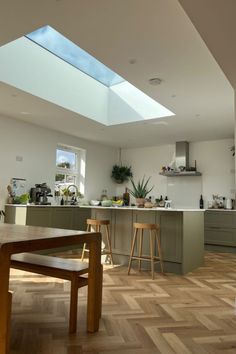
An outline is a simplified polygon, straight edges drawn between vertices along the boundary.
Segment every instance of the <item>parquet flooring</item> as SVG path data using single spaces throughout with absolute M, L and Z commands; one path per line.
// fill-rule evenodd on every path
M 130 276 L 127 276 L 127 267 L 104 268 L 103 309 L 99 332 L 94 334 L 86 334 L 86 287 L 79 290 L 78 334 L 73 335 L 68 334 L 69 283 L 62 280 L 12 270 L 10 287 L 14 292 L 13 298 L 11 340 L 11 354 L 146 354 L 154 354 L 158 353 L 171 354 L 211 354 L 224 353 L 229 354 L 236 353 L 236 312 L 235 308 L 236 288 L 236 254 L 207 253 L 205 257 L 205 266 L 183 276 L 168 274 L 166 276 L 156 275 L 155 280 L 151 280 L 149 271 L 138 273 L 133 268 Z

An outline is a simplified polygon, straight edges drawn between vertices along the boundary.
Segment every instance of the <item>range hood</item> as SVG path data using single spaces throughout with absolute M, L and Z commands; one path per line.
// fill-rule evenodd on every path
M 172 169 L 168 170 L 168 169 L 160 173 L 162 175 L 170 177 L 179 176 L 201 176 L 201 172 L 197 172 L 196 163 L 195 161 L 195 167 L 190 167 L 189 162 L 189 143 L 186 141 L 179 141 L 181 142 L 176 142 L 175 164 L 175 166 L 174 170 Z

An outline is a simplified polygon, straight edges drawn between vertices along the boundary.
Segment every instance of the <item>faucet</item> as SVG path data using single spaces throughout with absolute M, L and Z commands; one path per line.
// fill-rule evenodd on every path
M 71 186 L 72 187 L 76 190 L 75 195 L 75 196 L 76 197 L 72 196 L 71 203 L 69 204 L 74 205 L 78 202 L 77 201 L 76 196 L 77 198 L 79 194 L 78 187 L 76 185 L 72 184 L 68 186 L 67 189 L 67 193 L 68 191 L 66 198 L 67 196 L 67 203 L 65 204 L 68 204 L 68 198 L 70 190 Z

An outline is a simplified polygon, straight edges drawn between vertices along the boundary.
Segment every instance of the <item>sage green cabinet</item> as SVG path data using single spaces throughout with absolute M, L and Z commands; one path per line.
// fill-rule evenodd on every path
M 27 207 L 26 221 L 26 225 L 37 226 L 47 227 L 51 227 L 52 223 L 52 210 L 48 208 L 44 208 L 35 206 L 36 207 Z
M 236 242 L 236 211 L 230 211 L 222 210 L 215 211 L 206 211 L 205 216 L 204 228 L 205 240 L 205 244 L 207 249 L 212 249 L 220 251 L 230 251 L 235 252 Z M 213 248 L 210 246 L 214 246 Z
M 127 265 L 128 263 L 133 235 L 133 222 L 160 224 L 160 229 L 161 244 L 163 255 L 165 272 L 171 272 L 179 274 L 184 274 L 195 269 L 203 264 L 204 240 L 204 211 L 184 211 L 164 210 L 166 211 L 125 208 L 78 207 L 68 206 L 27 206 L 23 207 L 11 206 L 6 206 L 6 215 L 5 222 L 14 223 L 18 220 L 23 224 L 71 229 L 82 230 L 86 230 L 86 218 L 106 219 L 110 221 L 111 240 L 113 256 L 116 264 Z M 221 218 L 217 220 L 220 228 L 220 237 L 222 237 L 222 230 L 225 232 L 224 237 L 224 243 L 233 244 L 235 238 L 234 229 L 231 225 L 235 225 L 234 217 L 231 215 L 219 222 Z M 211 214 L 207 220 L 207 230 L 206 237 L 215 243 L 219 230 L 214 229 L 215 222 L 214 218 Z M 149 246 L 149 235 L 145 231 L 143 242 L 143 252 L 148 255 L 150 253 Z M 151 265 L 147 262 L 142 262 L 148 269 Z M 102 241 L 106 244 L 106 236 Z M 104 238 L 106 233 L 102 232 Z M 159 266 L 157 263 L 157 270 Z
M 73 229 L 78 230 L 85 230 L 87 229 L 87 225 L 86 220 L 91 217 L 91 211 L 90 209 L 76 208 L 76 207 L 72 210 L 74 210 L 73 217 Z
M 122 210 L 116 209 L 118 210 L 113 210 L 112 219 L 112 242 L 113 252 L 124 255 L 128 256 L 130 254 L 131 244 L 133 233 L 133 222 L 134 218 L 132 210 Z
M 26 225 L 46 227 L 50 227 L 67 229 L 82 230 L 86 230 L 86 220 L 91 217 L 91 209 L 84 209 L 77 207 L 57 207 L 27 206 L 21 207 L 15 206 L 5 206 L 5 210 L 6 214 L 5 221 L 6 223 Z
M 160 229 L 161 243 L 164 260 L 168 261 L 181 263 L 182 257 L 183 238 L 182 237 L 182 212 L 161 212 L 158 216 L 157 221 L 160 225 Z
M 51 227 L 57 228 L 68 229 L 74 229 L 73 220 L 74 222 L 73 213 L 74 215 L 74 210 L 73 208 L 65 207 L 53 207 L 51 211 Z

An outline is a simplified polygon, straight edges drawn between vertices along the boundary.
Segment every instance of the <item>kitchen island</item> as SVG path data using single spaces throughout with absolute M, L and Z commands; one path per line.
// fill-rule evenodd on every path
M 185 274 L 203 265 L 204 259 L 204 210 L 196 209 L 173 209 L 157 208 L 117 207 L 69 206 L 19 205 L 9 205 L 5 207 L 6 214 L 5 223 L 18 223 L 37 226 L 54 227 L 85 230 L 86 226 L 86 218 L 109 219 L 111 224 L 111 238 L 113 255 L 116 264 L 127 265 L 129 257 L 132 237 L 133 235 L 133 223 L 136 222 L 160 224 L 160 231 L 165 270 L 165 272 L 171 272 L 179 274 Z M 144 240 L 143 250 L 148 253 L 149 243 Z

